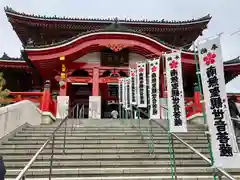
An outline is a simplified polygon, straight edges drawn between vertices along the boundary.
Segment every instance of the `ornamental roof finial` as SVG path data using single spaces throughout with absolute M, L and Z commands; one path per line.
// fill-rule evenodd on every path
M 114 24 L 118 24 L 118 20 L 119 21 L 117 17 L 115 17 L 114 20 Z

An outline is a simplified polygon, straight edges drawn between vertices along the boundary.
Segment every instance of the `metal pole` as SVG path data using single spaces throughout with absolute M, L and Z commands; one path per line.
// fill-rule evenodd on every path
M 63 151 L 64 155 L 65 154 L 65 150 L 66 140 L 66 133 L 67 125 L 67 121 L 65 121 L 65 125 L 64 138 Z
M 79 104 L 77 104 L 76 111 L 77 111 L 77 115 L 76 117 L 78 120 L 79 116 Z
M 52 140 L 52 148 L 50 162 L 49 176 L 49 180 L 51 180 L 52 170 L 53 159 L 54 153 L 55 137 L 55 133 Z
M 122 116 L 121 115 L 121 104 L 119 104 L 119 118 L 120 120 Z
M 174 147 L 173 136 L 171 133 L 171 140 L 172 152 L 173 164 L 174 168 L 174 172 L 175 180 L 177 180 L 177 174 L 176 165 L 175 156 Z

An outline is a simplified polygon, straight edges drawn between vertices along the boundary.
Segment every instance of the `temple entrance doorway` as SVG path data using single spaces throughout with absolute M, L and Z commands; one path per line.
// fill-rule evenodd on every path
M 90 97 L 92 94 L 92 84 L 88 83 L 82 83 L 74 82 L 70 84 L 69 91 L 70 109 L 72 109 L 71 116 L 75 118 L 88 118 L 89 99 L 89 95 Z M 71 77 L 75 77 L 81 79 L 79 78 L 84 78 L 89 77 L 89 75 L 87 71 L 83 70 L 79 69 L 81 70 L 77 70 L 72 73 Z M 82 108 L 83 110 L 80 109 Z

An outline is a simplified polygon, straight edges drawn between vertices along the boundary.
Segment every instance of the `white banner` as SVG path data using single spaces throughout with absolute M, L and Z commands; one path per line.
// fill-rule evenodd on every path
M 119 100 L 119 104 L 123 104 L 123 95 L 122 97 L 123 93 L 123 91 L 122 93 L 123 89 L 122 80 L 124 79 L 120 78 L 118 80 L 118 94 Z
M 228 107 L 228 102 L 226 92 L 226 88 L 223 67 L 222 54 L 220 41 L 220 37 L 219 37 L 203 42 L 198 45 L 198 49 L 200 69 L 206 110 L 206 115 L 207 121 L 211 135 L 211 144 L 213 153 L 214 161 L 214 165 L 218 167 L 227 168 L 240 168 L 240 156 L 233 127 Z
M 125 78 L 122 78 L 122 104 L 123 108 L 126 108 L 126 89 Z
M 131 69 L 129 70 L 130 78 L 130 96 L 131 104 L 136 105 L 137 105 L 137 95 L 136 97 L 137 93 L 137 87 L 136 89 L 137 81 L 136 69 Z
M 174 53 L 167 54 L 165 55 L 166 65 L 166 72 L 167 88 L 168 94 L 167 92 L 168 98 L 168 111 L 169 127 L 170 132 L 187 132 L 187 127 L 186 116 L 184 98 L 183 84 L 182 75 L 182 68 L 181 53 L 179 52 L 172 52 Z
M 130 95 L 130 77 L 126 77 L 128 78 L 125 78 L 125 91 L 126 89 L 125 93 L 126 99 L 125 97 L 126 101 L 126 109 L 128 110 L 132 109 L 131 108 L 130 102 L 131 104 Z
M 64 119 L 67 115 L 68 117 L 69 105 L 69 96 L 57 96 L 57 118 L 59 118 Z
M 146 75 L 146 63 L 144 62 L 138 62 L 137 65 L 137 85 L 138 83 L 137 89 L 138 87 L 137 95 L 137 99 L 138 107 L 143 108 L 147 108 L 147 92 Z
M 160 83 L 160 60 L 158 59 L 153 59 L 155 60 L 148 61 L 149 65 L 149 95 L 150 103 L 149 101 L 150 107 L 150 118 L 153 119 L 160 119 L 160 93 L 159 89 Z
M 101 119 L 101 96 L 89 96 L 89 118 L 92 119 Z

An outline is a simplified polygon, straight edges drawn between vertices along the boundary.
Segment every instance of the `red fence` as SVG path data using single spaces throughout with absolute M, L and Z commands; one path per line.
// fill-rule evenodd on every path
M 40 109 L 40 110 L 44 110 L 41 108 L 43 107 L 43 103 L 46 103 L 48 107 L 48 111 L 52 113 L 55 117 L 56 115 L 56 101 L 52 98 L 50 93 L 38 92 L 9 92 L 9 95 L 14 97 L 10 98 L 6 98 L 1 100 L 2 103 L 13 103 L 18 102 L 24 100 L 29 100 L 36 104 Z M 43 97 L 47 95 L 48 97 Z M 47 98 L 47 102 L 46 100 Z

